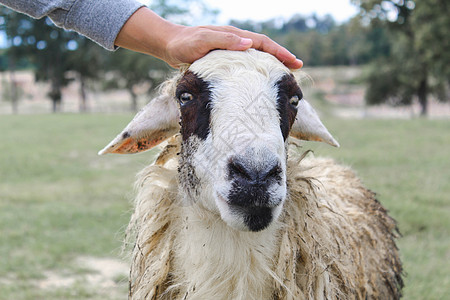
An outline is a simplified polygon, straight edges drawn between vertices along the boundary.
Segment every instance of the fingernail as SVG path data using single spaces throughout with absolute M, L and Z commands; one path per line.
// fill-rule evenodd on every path
M 250 47 L 253 43 L 252 39 L 246 38 L 241 38 L 240 45 L 244 47 Z

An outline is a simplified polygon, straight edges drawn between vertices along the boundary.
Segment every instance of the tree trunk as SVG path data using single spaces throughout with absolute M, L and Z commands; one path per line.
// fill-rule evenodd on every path
M 13 114 L 17 114 L 18 112 L 18 101 L 19 99 L 17 82 L 15 76 L 15 65 L 16 67 L 15 59 L 11 59 L 10 63 L 9 64 L 10 89 L 11 93 L 10 94 Z
M 15 74 L 14 69 L 11 69 L 9 73 L 10 77 L 10 81 L 11 95 L 10 93 L 11 98 L 12 110 L 13 114 L 18 114 L 18 91 L 17 82 L 15 78 Z
M 80 100 L 79 109 L 80 113 L 88 112 L 87 111 L 87 98 L 85 82 L 85 78 L 82 76 L 80 76 Z
M 52 113 L 56 113 L 61 111 L 61 101 L 62 97 L 61 92 L 61 86 L 60 82 L 58 78 L 53 78 L 52 82 L 51 83 L 51 91 L 49 92 L 49 96 L 52 101 Z
M 52 112 L 55 113 L 59 112 L 60 110 L 60 106 L 58 101 L 56 100 L 58 99 L 52 99 Z
M 130 89 L 129 90 L 131 97 L 131 110 L 132 112 L 136 112 L 137 110 L 137 97 L 136 93 L 133 92 L 132 88 Z
M 428 97 L 427 99 L 428 93 L 428 88 L 427 77 L 424 77 L 421 81 L 419 85 L 418 92 L 418 97 L 419 103 L 421 107 L 421 112 L 420 114 L 422 117 L 427 116 L 428 112 Z

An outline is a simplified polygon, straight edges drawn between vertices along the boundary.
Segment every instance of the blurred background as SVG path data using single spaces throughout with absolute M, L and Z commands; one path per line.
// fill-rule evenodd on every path
M 136 112 L 152 98 L 156 87 L 175 71 L 160 60 L 121 49 L 110 53 L 81 35 L 58 28 L 48 19 L 35 20 L 0 6 L 0 128 L 3 138 L 0 149 L 0 299 L 125 299 L 127 294 L 127 257 L 120 252 L 130 214 L 134 175 L 154 158 L 155 151 L 130 157 L 116 156 L 99 157 L 95 154 L 124 127 Z M 341 149 L 331 149 L 325 145 L 305 142 L 304 149 L 313 149 L 316 156 L 328 156 L 353 167 L 369 188 L 377 192 L 378 198 L 390 211 L 403 235 L 399 243 L 405 270 L 405 299 L 445 299 L 450 293 L 450 5 L 447 0 L 337 0 L 297 1 L 279 0 L 275 2 L 220 0 L 156 0 L 143 2 L 164 18 L 185 25 L 230 25 L 265 34 L 286 47 L 305 62 L 303 70 L 311 78 L 303 83 L 304 96 L 320 111 L 322 120 L 341 144 Z

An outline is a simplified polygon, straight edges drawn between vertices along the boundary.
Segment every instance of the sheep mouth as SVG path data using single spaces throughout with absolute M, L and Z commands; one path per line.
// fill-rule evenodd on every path
M 274 218 L 273 212 L 274 208 L 273 207 L 257 206 L 253 206 L 245 207 L 237 205 L 229 205 L 230 210 L 232 214 L 241 217 L 246 227 L 251 231 L 256 232 L 261 231 L 268 227 L 272 222 Z
M 227 211 L 225 215 L 229 215 L 223 220 L 230 226 L 241 231 L 249 231 L 256 232 L 261 231 L 267 228 L 279 214 L 280 206 L 266 205 L 239 205 L 230 203 L 225 196 L 224 198 L 219 192 L 216 195 L 222 210 Z M 223 214 L 221 218 L 224 218 Z

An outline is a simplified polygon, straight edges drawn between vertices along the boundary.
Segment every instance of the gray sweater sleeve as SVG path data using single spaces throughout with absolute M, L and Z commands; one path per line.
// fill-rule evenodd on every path
M 34 18 L 41 18 L 47 16 L 58 26 L 69 30 L 73 30 L 93 40 L 102 46 L 110 50 L 114 49 L 114 42 L 119 32 L 125 23 L 134 12 L 144 5 L 135 0 L 0 0 L 0 3 L 15 10 L 26 14 Z

